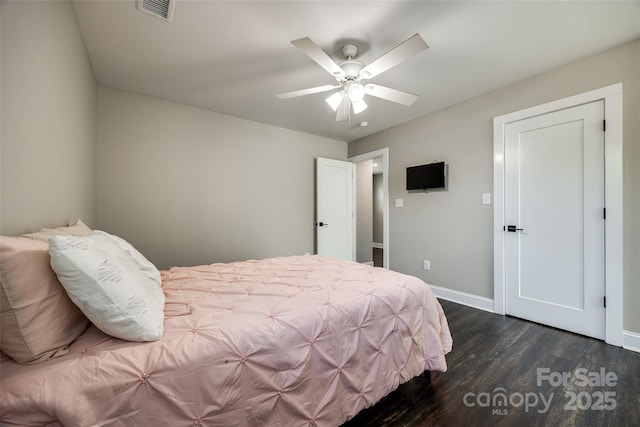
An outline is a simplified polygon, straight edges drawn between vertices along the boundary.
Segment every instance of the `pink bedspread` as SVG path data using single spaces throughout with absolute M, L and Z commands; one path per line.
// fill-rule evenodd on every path
M 316 256 L 300 256 L 175 269 L 162 272 L 166 304 L 165 334 L 159 342 L 133 343 L 109 337 L 92 326 L 71 346 L 71 354 L 37 365 L 18 365 L 3 355 L 0 367 L 0 416 L 3 425 L 126 426 L 338 426 L 424 370 L 446 371 L 445 355 L 451 348 L 452 341 L 442 308 L 427 285 L 419 279 L 378 268 Z

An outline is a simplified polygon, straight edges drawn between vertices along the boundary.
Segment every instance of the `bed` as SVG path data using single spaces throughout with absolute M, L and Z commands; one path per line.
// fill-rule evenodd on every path
M 3 353 L 0 362 L 0 420 L 2 425 L 55 426 L 338 426 L 406 382 L 426 371 L 446 371 L 445 353 L 450 352 L 452 341 L 442 308 L 428 286 L 419 279 L 380 268 L 313 255 L 175 268 L 160 272 L 165 300 L 163 338 L 152 342 L 131 342 L 109 336 L 91 324 L 69 347 L 68 354 L 35 364 L 18 364 Z

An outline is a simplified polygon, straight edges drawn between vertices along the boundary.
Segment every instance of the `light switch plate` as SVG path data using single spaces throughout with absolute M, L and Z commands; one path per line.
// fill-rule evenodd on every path
M 403 206 L 403 199 L 395 199 L 395 207 L 398 208 L 402 208 Z
M 490 205 L 491 203 L 491 193 L 482 193 L 482 204 L 485 205 Z

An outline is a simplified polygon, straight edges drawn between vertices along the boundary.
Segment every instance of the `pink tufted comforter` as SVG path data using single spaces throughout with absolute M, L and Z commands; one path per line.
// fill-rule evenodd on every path
M 166 304 L 165 334 L 159 342 L 135 343 L 108 337 L 92 326 L 71 346 L 71 354 L 37 365 L 18 365 L 3 355 L 0 366 L 1 425 L 128 426 L 337 426 L 424 370 L 446 371 L 445 355 L 453 344 L 442 308 L 427 285 L 417 278 L 377 268 L 315 256 L 301 256 L 173 269 L 162 272 Z

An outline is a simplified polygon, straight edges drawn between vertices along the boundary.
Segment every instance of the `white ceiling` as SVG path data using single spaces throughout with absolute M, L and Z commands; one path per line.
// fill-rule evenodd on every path
M 138 11 L 134 0 L 73 0 L 73 5 L 97 81 L 104 85 L 186 104 L 238 117 L 344 141 L 350 141 L 624 43 L 640 38 L 640 1 L 302 1 L 250 1 L 176 0 L 172 23 Z M 335 114 L 324 101 L 329 92 L 282 100 L 274 98 L 277 93 L 336 83 L 330 75 L 289 42 L 308 36 L 337 61 L 341 60 L 340 49 L 346 40 L 359 46 L 361 62 L 368 64 L 415 33 L 420 33 L 429 45 L 429 49 L 370 81 L 421 96 L 410 108 L 367 96 L 369 108 L 349 122 L 335 122 Z M 362 128 L 356 124 L 364 120 L 370 124 Z

